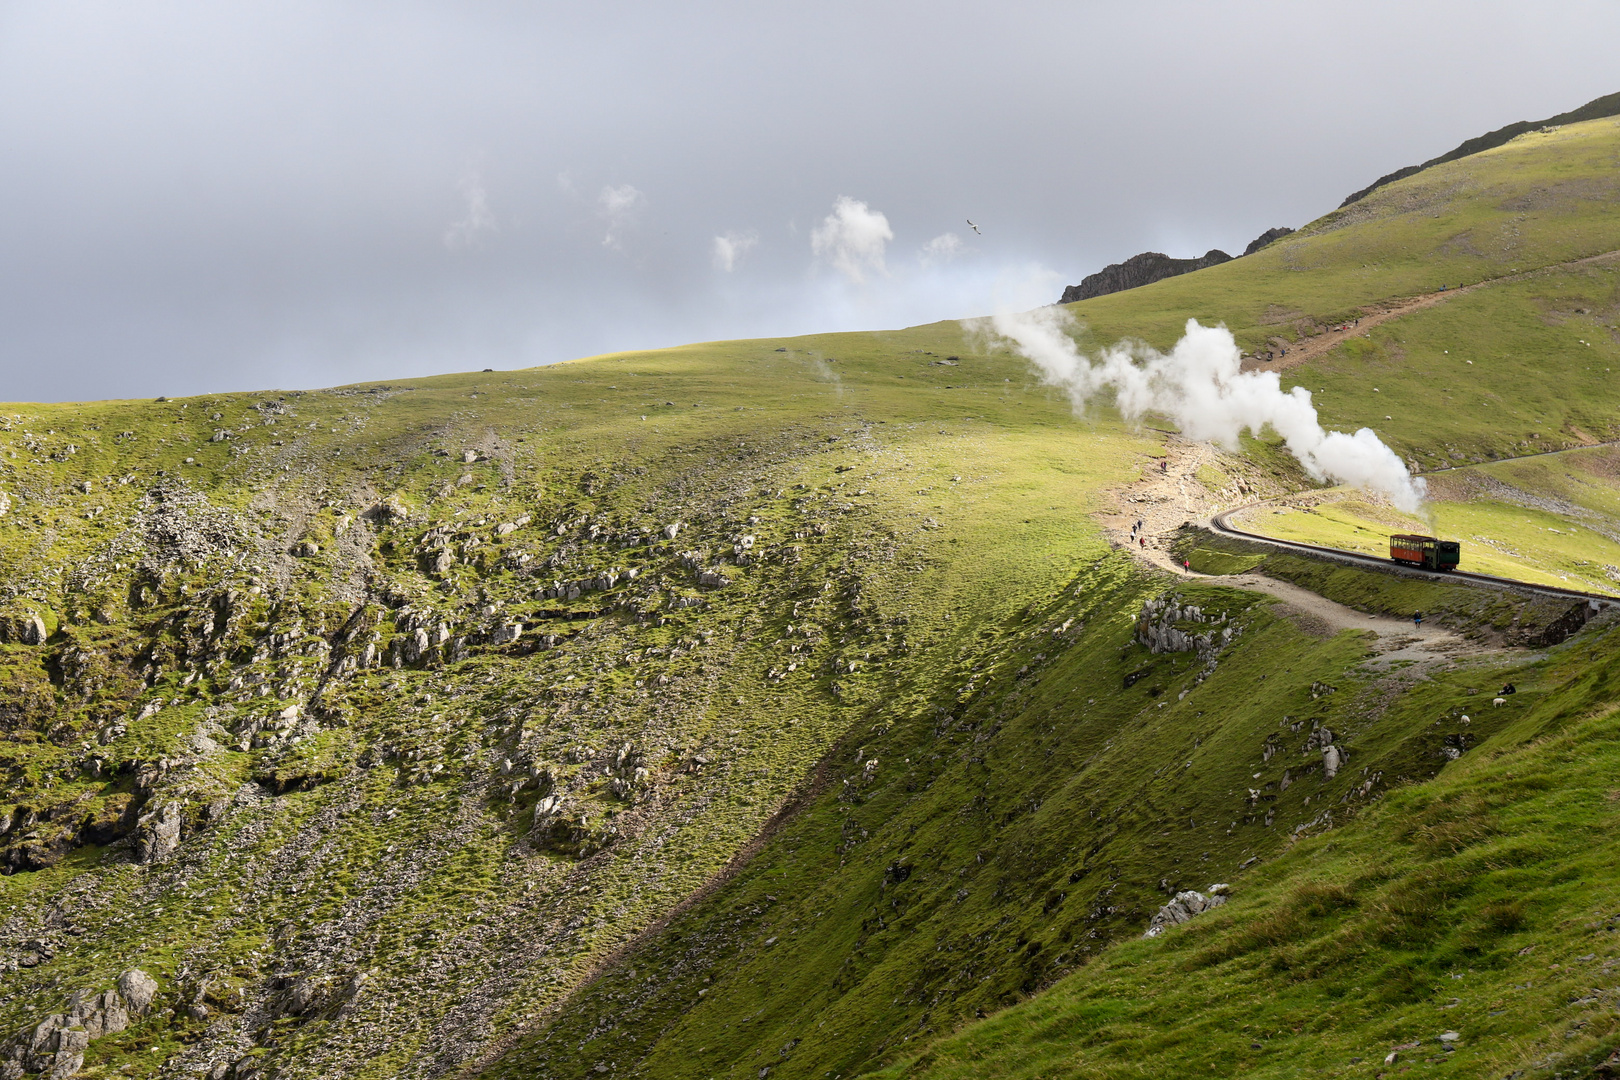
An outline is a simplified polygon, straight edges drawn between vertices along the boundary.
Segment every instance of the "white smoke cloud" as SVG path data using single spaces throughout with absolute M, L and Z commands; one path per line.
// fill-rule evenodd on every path
M 985 320 L 975 320 L 972 329 L 1008 343 L 1038 368 L 1046 381 L 1067 391 L 1077 411 L 1102 391 L 1113 390 L 1119 411 L 1132 422 L 1150 411 L 1170 417 L 1187 437 L 1236 450 L 1240 433 L 1272 428 L 1313 478 L 1382 493 L 1404 512 L 1419 513 L 1427 493 L 1424 479 L 1412 477 L 1397 455 L 1367 427 L 1350 434 L 1322 429 L 1309 391 L 1300 386 L 1283 393 L 1276 371 L 1241 372 L 1241 352 L 1225 326 L 1206 327 L 1189 318 L 1182 338 L 1167 355 L 1139 342 L 1122 342 L 1091 358 L 1081 354 L 1071 334 L 1078 328 L 1067 309 L 1054 306 L 1021 313 L 1002 313 Z
M 920 259 L 925 266 L 948 262 L 952 260 L 963 251 L 963 242 L 957 234 L 948 232 L 931 239 L 921 250 Z
M 816 256 L 825 258 L 856 285 L 864 284 L 869 270 L 883 276 L 887 273 L 884 260 L 886 244 L 895 237 L 884 214 L 869 208 L 865 202 L 840 195 L 832 212 L 811 234 L 812 251 Z
M 712 243 L 713 262 L 716 268 L 728 273 L 732 272 L 741 256 L 757 244 L 759 238 L 756 231 L 749 230 L 742 233 L 728 231 L 725 235 L 714 237 Z
M 646 196 L 629 183 L 616 186 L 603 186 L 597 197 L 598 214 L 607 224 L 606 233 L 602 242 L 603 246 L 618 249 L 621 245 L 623 232 L 633 221 L 638 211 L 646 205 Z
M 450 249 L 464 248 L 478 243 L 484 234 L 494 232 L 497 226 L 495 217 L 489 205 L 488 196 L 480 175 L 476 172 L 470 172 L 459 182 L 458 187 L 465 201 L 465 217 L 449 226 L 443 237 L 444 245 Z

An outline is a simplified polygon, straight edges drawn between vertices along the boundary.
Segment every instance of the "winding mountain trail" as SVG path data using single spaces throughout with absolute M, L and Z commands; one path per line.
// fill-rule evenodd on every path
M 1620 257 L 1620 249 L 1565 262 L 1484 280 L 1473 284 L 1419 295 L 1401 300 L 1385 302 L 1364 308 L 1364 314 L 1342 329 L 1333 329 L 1290 346 L 1287 356 L 1267 361 L 1254 356 L 1244 357 L 1241 366 L 1242 371 L 1264 370 L 1277 371 L 1290 369 L 1326 355 L 1345 342 L 1381 324 L 1460 296 L 1491 287 L 1530 279 L 1560 270 L 1597 263 Z
M 1406 619 L 1364 613 L 1326 598 L 1300 586 L 1255 572 L 1233 575 L 1206 575 L 1184 568 L 1161 547 L 1137 548 L 1144 561 L 1168 572 L 1201 581 L 1262 592 L 1281 601 L 1275 610 L 1311 633 L 1325 638 L 1346 630 L 1367 631 L 1375 635 L 1371 648 L 1380 655 L 1368 666 L 1374 670 L 1386 670 L 1395 663 L 1427 664 L 1452 661 L 1465 654 L 1471 657 L 1487 652 L 1498 652 L 1432 622 L 1418 627 Z
M 1261 483 L 1243 476 L 1243 459 L 1172 434 L 1165 442 L 1164 469 L 1149 467 L 1141 479 L 1120 491 L 1121 511 L 1102 518 L 1113 542 L 1130 548 L 1144 562 L 1168 573 L 1265 593 L 1280 601 L 1279 613 L 1293 619 L 1308 631 L 1325 637 L 1347 630 L 1369 631 L 1376 635 L 1373 647 L 1379 654 L 1376 667 L 1398 662 L 1427 663 L 1451 659 L 1460 653 L 1477 654 L 1482 647 L 1436 624 L 1414 627 L 1408 620 L 1369 615 L 1333 601 L 1294 584 L 1255 573 L 1224 576 L 1203 575 L 1183 568 L 1171 555 L 1167 547 L 1183 524 L 1203 520 L 1243 499 L 1238 484 L 1252 491 Z M 1200 470 L 1211 466 L 1234 478 L 1230 489 L 1212 493 L 1198 477 Z M 1133 537 L 1130 527 L 1140 519 L 1144 527 Z
M 1183 567 L 1168 549 L 1181 528 L 1190 524 L 1208 525 L 1217 515 L 1248 502 L 1278 503 L 1293 498 L 1311 498 L 1319 492 L 1287 490 L 1248 473 L 1246 460 L 1170 433 L 1164 445 L 1165 454 L 1156 467 L 1151 463 L 1140 479 L 1118 490 L 1119 509 L 1100 517 L 1112 542 L 1131 549 L 1138 559 L 1166 573 L 1262 592 L 1281 601 L 1277 610 L 1311 632 L 1325 637 L 1347 630 L 1367 631 L 1375 635 L 1370 648 L 1379 655 L 1370 664 L 1377 671 L 1398 663 L 1426 665 L 1501 652 L 1431 622 L 1416 628 L 1409 619 L 1363 613 L 1293 584 L 1253 572 L 1234 575 L 1204 575 Z M 1213 492 L 1199 476 L 1213 468 L 1231 479 L 1225 488 Z M 1527 458 L 1566 453 L 1568 449 L 1521 456 Z

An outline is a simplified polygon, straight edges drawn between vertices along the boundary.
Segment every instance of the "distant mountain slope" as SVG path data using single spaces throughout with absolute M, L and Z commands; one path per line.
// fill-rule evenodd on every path
M 1200 258 L 1175 259 L 1156 252 L 1145 252 L 1085 277 L 1079 285 L 1066 286 L 1059 303 L 1073 303 L 1139 287 L 1230 261 L 1233 257 L 1218 249 L 1213 249 Z M 1404 167 L 1382 177 L 1344 199 L 1339 208 L 1347 207 L 1382 187 L 1430 168 L 1503 145 L 1521 134 L 1540 128 L 1568 124 L 1620 115 L 1620 92 L 1598 98 L 1576 109 L 1540 121 L 1520 121 L 1465 141 L 1453 150 L 1418 165 Z M 1245 248 L 1242 255 L 1250 255 L 1294 230 L 1286 228 L 1273 228 L 1264 233 Z
M 1620 115 L 1620 92 L 1598 98 L 1576 109 L 1540 121 L 1520 121 L 1465 141 L 1453 150 L 1418 165 L 1405 167 L 1381 177 L 1370 185 L 1351 194 L 1340 204 L 1340 208 L 1351 205 L 1379 188 L 1434 166 L 1472 155 L 1504 144 L 1521 134 L 1538 128 L 1579 122 Z

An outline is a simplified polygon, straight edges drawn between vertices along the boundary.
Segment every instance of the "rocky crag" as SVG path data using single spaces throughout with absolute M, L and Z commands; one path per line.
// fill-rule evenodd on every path
M 1157 252 L 1142 253 L 1083 278 L 1080 284 L 1066 287 L 1059 302 L 1067 304 L 1136 288 L 1169 278 L 1229 262 L 1234 257 L 1218 249 L 1212 249 L 1199 258 L 1176 259 Z M 1252 254 L 1276 240 L 1293 232 L 1292 228 L 1278 227 L 1267 230 L 1247 245 L 1242 255 Z

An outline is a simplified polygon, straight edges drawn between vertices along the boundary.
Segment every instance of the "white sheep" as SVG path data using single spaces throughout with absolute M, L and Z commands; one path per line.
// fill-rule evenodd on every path
M 1506 704 L 1506 699 L 1501 696 L 1494 698 L 1492 703 L 1494 707 L 1499 707 Z

